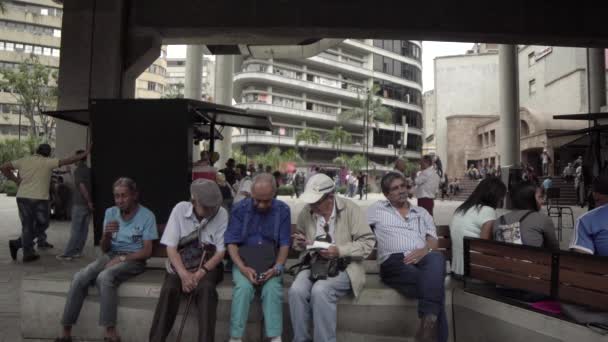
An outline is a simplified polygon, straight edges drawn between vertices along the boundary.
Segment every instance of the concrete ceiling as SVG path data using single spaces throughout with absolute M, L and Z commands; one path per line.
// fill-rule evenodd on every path
M 487 0 L 464 1 L 442 0 L 401 1 L 391 0 L 305 0 L 131 0 L 130 21 L 131 29 L 135 32 L 153 31 L 161 35 L 164 44 L 190 43 L 225 44 L 296 45 L 313 38 L 384 38 L 426 40 L 530 44 L 565 46 L 589 46 L 608 47 L 608 27 L 605 23 L 608 11 L 608 1 L 598 1 L 586 0 L 573 2 L 514 0 L 491 1 Z

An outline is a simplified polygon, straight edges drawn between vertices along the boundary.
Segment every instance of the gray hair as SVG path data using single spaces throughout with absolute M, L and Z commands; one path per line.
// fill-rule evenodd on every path
M 253 190 L 258 183 L 267 183 L 271 185 L 272 187 L 273 193 L 277 193 L 277 188 L 276 181 L 273 175 L 269 173 L 260 173 L 253 178 L 251 188 L 253 192 Z
M 381 186 L 382 192 L 387 195 L 390 191 L 390 186 L 394 180 L 399 179 L 403 180 L 404 182 L 408 182 L 407 181 L 404 175 L 398 172 L 389 172 L 383 176 L 381 180 Z
M 126 177 L 121 177 L 115 181 L 113 185 L 113 189 L 117 187 L 124 187 L 128 188 L 130 192 L 134 193 L 138 192 L 136 183 L 133 179 Z

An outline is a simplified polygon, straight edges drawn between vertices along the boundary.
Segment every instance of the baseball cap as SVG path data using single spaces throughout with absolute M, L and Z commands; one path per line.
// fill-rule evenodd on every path
M 332 193 L 335 189 L 335 185 L 333 180 L 329 176 L 319 173 L 314 175 L 310 178 L 306 184 L 304 192 L 300 198 L 306 203 L 310 204 L 318 202 L 325 194 Z
M 217 184 L 211 180 L 203 179 L 198 179 L 193 181 L 190 187 L 190 192 L 192 197 L 201 205 L 205 207 L 217 207 L 221 205 L 223 201 L 223 197 L 219 188 Z

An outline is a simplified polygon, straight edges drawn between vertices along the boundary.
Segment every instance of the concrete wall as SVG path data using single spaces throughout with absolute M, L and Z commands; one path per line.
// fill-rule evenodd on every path
M 462 176 L 466 167 L 467 160 L 475 160 L 480 159 L 479 146 L 477 135 L 477 127 L 483 123 L 493 119 L 495 117 L 478 115 L 459 115 L 457 116 L 451 116 L 446 119 L 447 126 L 449 126 L 447 133 L 447 139 L 450 143 L 447 147 L 447 158 L 443 159 L 448 161 L 444 165 L 449 171 L 448 175 L 451 177 L 458 177 Z
M 448 144 L 447 117 L 459 114 L 465 114 L 471 116 L 484 116 L 498 113 L 498 54 L 487 54 L 483 55 L 470 55 L 435 58 L 436 129 L 435 134 L 437 153 L 442 160 L 455 159 L 451 153 L 449 158 Z M 448 163 L 446 171 L 450 171 L 450 163 Z M 449 144 L 454 148 L 451 141 Z

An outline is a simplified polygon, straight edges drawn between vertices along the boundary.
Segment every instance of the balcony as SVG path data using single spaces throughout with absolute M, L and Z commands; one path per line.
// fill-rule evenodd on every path
M 232 143 L 236 145 L 253 144 L 258 144 L 289 147 L 294 148 L 295 146 L 295 138 L 287 136 L 270 135 L 266 134 L 251 133 L 247 136 L 242 134 L 232 136 Z M 369 155 L 384 156 L 396 156 L 397 152 L 393 149 L 381 147 L 369 147 Z M 360 144 L 350 144 L 348 145 L 343 145 L 341 151 L 346 152 L 364 154 L 364 147 Z M 308 145 L 308 149 L 336 150 L 330 142 L 322 141 L 315 145 Z M 421 153 L 416 151 L 406 150 L 406 157 L 411 158 L 421 158 Z M 299 148 L 303 147 L 305 143 L 301 142 Z
M 347 39 L 342 43 L 352 48 L 356 48 L 361 50 L 386 56 L 394 59 L 400 61 L 410 64 L 415 65 L 422 69 L 421 61 L 408 57 L 403 56 L 399 54 L 389 51 L 370 45 L 368 45 L 360 41 L 355 40 L 351 39 Z M 418 41 L 413 41 L 419 46 Z

